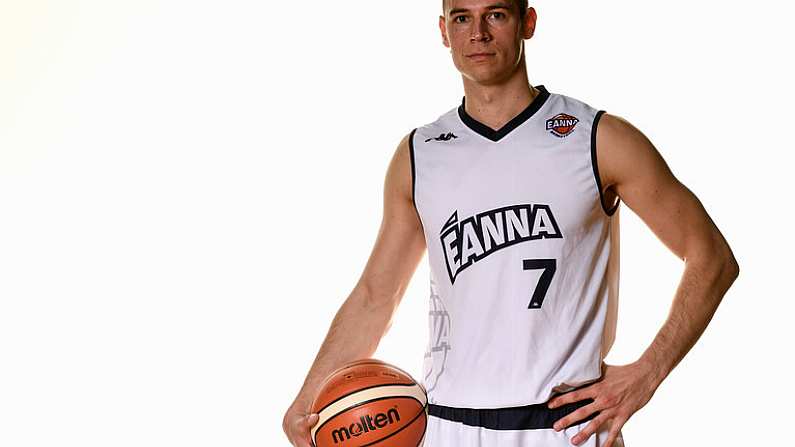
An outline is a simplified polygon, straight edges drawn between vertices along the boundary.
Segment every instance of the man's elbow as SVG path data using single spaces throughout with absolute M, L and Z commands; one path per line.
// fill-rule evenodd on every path
M 715 278 L 718 282 L 722 283 L 724 288 L 727 289 L 732 285 L 739 275 L 739 265 L 731 250 L 727 245 L 724 250 L 721 250 L 720 254 L 714 257 L 713 263 L 717 268 L 713 270 L 716 274 Z
M 399 305 L 404 292 L 404 288 L 398 286 L 397 288 L 388 286 L 383 284 L 372 284 L 366 281 L 362 281 L 362 287 L 363 303 L 369 310 L 381 312 L 393 313 Z
M 739 265 L 736 259 L 731 251 L 729 251 L 729 255 L 725 262 L 724 271 L 730 282 L 730 283 L 735 281 L 739 275 Z
M 714 281 L 725 282 L 729 284 L 733 283 L 739 275 L 739 265 L 730 248 L 726 244 L 722 244 L 719 248 L 705 246 L 702 250 L 695 251 L 696 255 L 686 256 L 685 259 L 686 264 L 692 264 L 693 268 L 697 269 Z

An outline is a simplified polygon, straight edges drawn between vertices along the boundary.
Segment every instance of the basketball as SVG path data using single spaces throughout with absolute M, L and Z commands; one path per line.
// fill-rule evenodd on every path
M 370 446 L 417 447 L 422 445 L 427 423 L 427 397 L 425 389 L 406 372 L 396 366 L 373 358 L 354 361 L 334 371 L 324 380 L 312 405 L 312 411 L 320 416 L 311 431 L 311 437 L 316 447 L 353 447 Z

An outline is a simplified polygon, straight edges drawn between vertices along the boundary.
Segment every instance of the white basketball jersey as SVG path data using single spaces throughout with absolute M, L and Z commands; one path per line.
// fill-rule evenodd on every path
M 595 129 L 602 112 L 577 99 L 554 93 L 539 85 L 540 92 L 526 109 L 497 131 L 473 119 L 464 109 L 465 100 L 433 122 L 412 130 L 410 141 L 414 201 L 426 239 L 430 269 L 429 341 L 421 381 L 432 404 L 473 408 L 497 408 L 546 402 L 552 395 L 600 378 L 601 364 L 612 345 L 615 333 L 618 291 L 618 204 L 605 204 L 595 154 Z

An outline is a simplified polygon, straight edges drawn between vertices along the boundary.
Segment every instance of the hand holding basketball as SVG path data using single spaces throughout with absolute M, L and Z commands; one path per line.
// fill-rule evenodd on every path
M 394 365 L 372 358 L 367 358 L 348 363 L 330 374 L 321 386 L 309 411 L 318 412 L 318 418 L 310 433 L 310 439 L 316 447 L 420 447 L 423 443 L 428 414 L 427 395 L 425 389 L 406 372 Z
M 301 411 L 295 408 L 291 407 L 284 416 L 283 423 L 283 429 L 293 447 L 313 447 L 311 440 L 310 431 L 312 427 L 318 420 L 318 414 L 305 411 Z

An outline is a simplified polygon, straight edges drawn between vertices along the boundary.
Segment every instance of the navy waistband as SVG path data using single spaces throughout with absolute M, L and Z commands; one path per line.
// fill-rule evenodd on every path
M 452 407 L 428 403 L 429 415 L 448 420 L 462 423 L 466 425 L 486 428 L 496 430 L 518 430 L 551 429 L 556 421 L 564 417 L 578 409 L 593 402 L 591 398 L 570 403 L 551 409 L 547 407 L 547 402 L 523 406 L 500 408 L 466 408 Z M 598 415 L 598 411 L 570 425 L 574 425 L 589 421 Z

